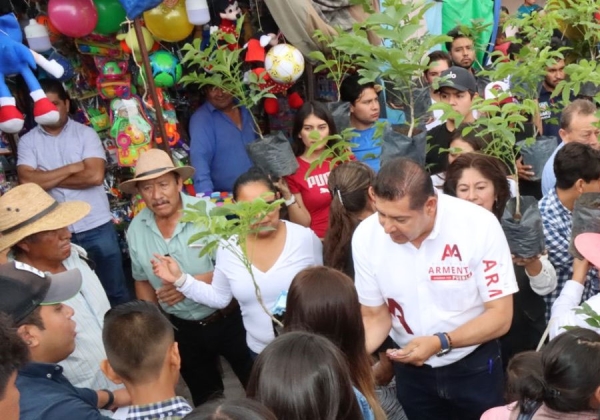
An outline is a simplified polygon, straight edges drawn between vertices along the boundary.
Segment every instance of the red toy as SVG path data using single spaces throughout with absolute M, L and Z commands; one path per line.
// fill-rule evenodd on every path
M 218 26 L 211 26 L 210 31 L 211 34 L 218 30 L 227 34 L 233 34 L 238 39 L 240 34 L 236 31 L 237 21 L 243 15 L 237 1 L 231 0 L 216 0 L 212 2 L 215 12 L 220 16 L 220 22 Z M 232 44 L 226 43 L 227 47 L 232 51 L 240 47 L 237 43 Z

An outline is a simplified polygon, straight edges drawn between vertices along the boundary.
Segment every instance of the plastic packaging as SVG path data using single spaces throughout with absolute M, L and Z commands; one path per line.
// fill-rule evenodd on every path
M 541 178 L 545 164 L 553 153 L 558 144 L 556 137 L 550 136 L 542 136 L 537 138 L 535 142 L 529 146 L 525 145 L 524 142 L 518 142 L 517 145 L 524 145 L 520 150 L 520 153 L 523 158 L 523 164 L 532 166 L 531 170 L 535 175 L 529 179 L 532 181 L 539 181 Z
M 569 253 L 575 257 L 582 259 L 583 257 L 577 250 L 573 242 L 575 237 L 582 233 L 590 232 L 593 233 L 600 233 L 600 193 L 590 193 L 582 193 L 579 198 L 575 201 L 572 216 L 572 223 L 571 238 L 569 246 Z
M 408 132 L 408 126 L 404 125 L 390 125 L 388 124 L 385 129 L 383 135 L 381 157 L 381 165 L 383 165 L 389 160 L 396 157 L 404 157 L 413 160 L 421 165 L 425 165 L 426 147 L 426 131 L 419 132 L 411 137 L 403 133 Z
M 52 47 L 49 35 L 47 28 L 43 25 L 39 23 L 34 19 L 31 19 L 28 25 L 24 29 L 25 34 L 29 48 L 34 51 L 39 52 L 44 52 L 49 50 L 53 48 Z
M 268 135 L 247 145 L 247 149 L 249 156 L 255 165 L 263 170 L 267 173 L 277 177 L 287 176 L 295 173 L 298 168 L 298 163 L 291 147 L 290 143 L 284 134 L 280 132 L 274 135 Z
M 202 25 L 206 24 L 210 22 L 210 13 L 208 5 L 206 0 L 186 0 L 186 9 L 189 22 L 195 25 Z
M 516 198 L 512 198 L 508 201 L 501 219 L 501 224 L 505 234 L 511 253 L 517 257 L 526 258 L 530 258 L 542 254 L 545 249 L 545 242 L 541 214 L 539 210 L 538 203 L 534 197 L 526 196 L 520 197 L 520 205 L 521 219 L 517 221 L 514 217 L 516 206 Z

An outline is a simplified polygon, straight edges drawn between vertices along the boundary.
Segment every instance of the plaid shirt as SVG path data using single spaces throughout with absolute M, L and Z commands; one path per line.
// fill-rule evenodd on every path
M 549 321 L 551 312 L 552 305 L 560 294 L 566 282 L 572 278 L 573 264 L 573 258 L 568 251 L 571 236 L 572 226 L 572 217 L 571 213 L 560 201 L 557 195 L 555 187 L 547 195 L 543 197 L 539 204 L 543 225 L 545 237 L 545 242 L 549 258 L 557 273 L 557 286 L 555 290 L 544 297 L 546 304 L 546 321 Z M 584 301 L 598 293 L 598 271 L 594 268 L 588 271 L 582 299 Z
M 156 403 L 140 406 L 130 406 L 126 420 L 152 420 L 156 419 L 173 420 L 180 420 L 192 411 L 191 407 L 183 397 L 178 396 L 167 400 Z

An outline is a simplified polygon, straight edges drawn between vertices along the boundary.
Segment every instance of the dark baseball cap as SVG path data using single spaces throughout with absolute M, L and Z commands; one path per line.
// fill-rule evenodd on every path
M 440 79 L 437 91 L 444 87 L 450 87 L 462 92 L 469 91 L 474 93 L 477 92 L 477 85 L 475 77 L 470 71 L 458 66 L 453 66 L 442 72 L 440 76 Z
M 0 265 L 0 311 L 10 315 L 16 323 L 22 321 L 40 305 L 54 305 L 65 301 L 73 297 L 79 292 L 82 282 L 81 272 L 77 269 L 68 270 L 64 272 L 56 274 L 45 273 L 29 265 L 16 261 Z

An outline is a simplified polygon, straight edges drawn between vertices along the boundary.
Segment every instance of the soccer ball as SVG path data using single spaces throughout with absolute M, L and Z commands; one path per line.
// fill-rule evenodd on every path
M 172 54 L 166 51 L 158 51 L 150 54 L 149 58 L 152 70 L 152 74 L 157 88 L 171 88 L 182 78 L 182 67 L 177 58 Z
M 296 48 L 288 44 L 278 44 L 271 48 L 268 52 L 265 59 L 265 68 L 270 77 L 275 81 L 279 83 L 294 83 L 300 78 L 304 71 L 305 66 L 303 54 Z

